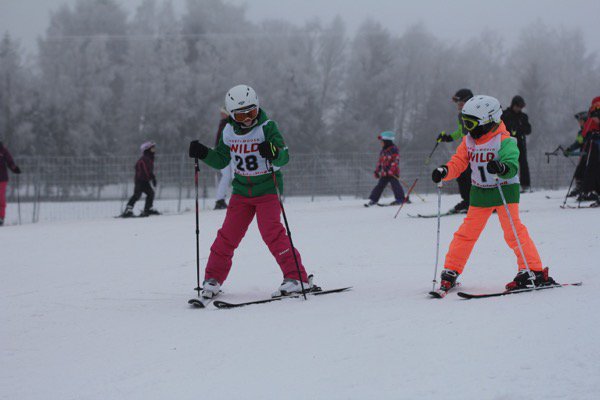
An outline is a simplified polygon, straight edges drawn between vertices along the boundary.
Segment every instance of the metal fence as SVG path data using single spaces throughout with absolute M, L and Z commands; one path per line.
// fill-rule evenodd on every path
M 21 157 L 16 160 L 23 171 L 19 177 L 13 176 L 7 192 L 9 204 L 7 219 L 9 224 L 56 220 L 99 218 L 120 214 L 133 190 L 133 179 L 136 157 Z M 366 198 L 376 182 L 372 174 L 379 155 L 372 153 L 334 153 L 330 154 L 292 154 L 290 162 L 284 169 L 285 196 L 303 196 L 312 200 L 320 196 L 328 196 Z M 158 154 L 154 168 L 158 181 L 156 196 L 157 206 L 164 211 L 174 213 L 192 209 L 194 195 L 193 162 L 184 154 Z M 532 153 L 529 157 L 532 180 L 532 186 L 536 189 L 557 189 L 568 185 L 573 173 L 577 159 L 554 156 L 549 158 L 542 153 Z M 451 145 L 438 150 L 428 166 L 424 164 L 428 152 L 401 152 L 401 179 L 405 188 L 418 178 L 415 192 L 423 195 L 436 190 L 429 178 L 433 167 L 447 161 L 452 151 Z M 218 172 L 202 164 L 200 175 L 200 193 L 203 208 L 212 206 L 218 176 Z M 457 192 L 456 185 L 447 185 L 447 192 Z

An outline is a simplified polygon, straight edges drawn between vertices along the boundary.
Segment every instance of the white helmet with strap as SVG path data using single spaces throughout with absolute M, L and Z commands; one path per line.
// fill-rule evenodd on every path
M 225 107 L 228 113 L 233 117 L 233 111 L 236 110 L 250 107 L 251 106 L 255 106 L 259 109 L 259 102 L 258 97 L 254 89 L 247 85 L 238 85 L 230 89 L 227 93 L 225 99 Z
M 493 97 L 485 95 L 476 95 L 465 103 L 461 113 L 463 124 L 472 137 L 477 138 L 488 132 L 497 124 L 501 122 L 502 108 L 499 101 Z
M 491 122 L 498 123 L 501 121 L 502 109 L 499 101 L 493 97 L 485 95 L 477 95 L 466 102 L 462 110 L 462 114 L 477 118 L 479 125 L 484 125 Z

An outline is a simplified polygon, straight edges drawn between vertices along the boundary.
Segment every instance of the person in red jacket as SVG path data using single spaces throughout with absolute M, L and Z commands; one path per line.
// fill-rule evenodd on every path
M 6 191 L 9 178 L 8 177 L 8 168 L 15 174 L 20 174 L 21 172 L 20 168 L 16 165 L 10 153 L 6 147 L 0 141 L 0 227 L 4 224 L 6 209 Z
M 146 194 L 146 198 L 144 210 L 140 215 L 142 217 L 161 214 L 152 207 L 155 193 L 152 186 L 156 187 L 156 178 L 154 174 L 154 162 L 156 147 L 156 142 L 149 141 L 142 144 L 140 148 L 142 155 L 135 165 L 135 183 L 134 194 L 130 199 L 125 210 L 121 216 L 125 218 L 134 217 L 133 209 L 136 203 L 144 192 Z
M 587 153 L 586 158 L 586 164 L 583 183 L 583 192 L 587 193 L 588 197 L 581 200 L 595 200 L 591 207 L 600 207 L 600 116 L 600 96 L 593 99 L 588 113 L 589 117 L 584 126 L 582 132 L 584 143 L 584 149 Z
M 404 191 L 399 181 L 400 172 L 399 167 L 399 149 L 394 143 L 395 136 L 394 132 L 387 131 L 380 134 L 378 138 L 381 142 L 382 148 L 377 166 L 374 174 L 375 178 L 379 180 L 378 183 L 372 191 L 369 197 L 369 202 L 365 204 L 366 208 L 377 204 L 388 183 L 390 184 L 394 193 L 395 199 L 390 205 L 399 205 L 408 200 L 405 197 Z

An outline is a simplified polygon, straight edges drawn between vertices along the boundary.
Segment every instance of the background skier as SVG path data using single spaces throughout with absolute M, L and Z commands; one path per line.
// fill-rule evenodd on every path
M 156 142 L 148 141 L 143 143 L 140 147 L 142 155 L 135 165 L 134 194 L 130 199 L 122 216 L 125 218 L 134 216 L 133 211 L 135 204 L 140 198 L 143 192 L 146 196 L 144 209 L 140 216 L 160 215 L 160 213 L 153 208 L 153 202 L 155 194 L 153 187 L 156 187 L 157 182 L 154 173 L 154 165 L 156 146 Z
M 6 208 L 7 204 L 6 199 L 6 192 L 9 179 L 8 174 L 9 169 L 16 174 L 20 174 L 21 172 L 20 168 L 16 165 L 13 159 L 11 154 L 0 140 L 0 225 L 1 227 L 4 223 L 6 215 Z
M 452 101 L 456 104 L 458 111 L 458 124 L 457 129 L 453 132 L 448 134 L 445 132 L 440 133 L 437 140 L 440 142 L 451 142 L 461 140 L 466 134 L 461 117 L 461 112 L 464 105 L 467 101 L 473 97 L 473 93 L 470 89 L 464 88 L 457 91 L 452 98 Z M 456 180 L 458 184 L 461 197 L 462 200 L 453 207 L 452 212 L 459 213 L 466 213 L 470 203 L 470 199 L 469 197 L 471 186 L 471 170 L 469 165 L 465 170 Z
M 576 114 L 574 116 L 578 123 L 579 129 L 575 141 L 565 149 L 564 154 L 567 157 L 571 157 L 574 153 L 583 151 L 584 138 L 582 134 L 584 126 L 588 118 L 588 111 L 584 111 Z M 575 177 L 575 187 L 568 195 L 568 197 L 574 197 L 580 195 L 582 192 L 582 188 L 585 169 L 586 161 L 586 157 L 580 155 L 578 164 L 574 175 Z
M 520 182 L 523 191 L 529 191 L 531 186 L 530 177 L 530 173 L 527 158 L 526 136 L 531 134 L 532 129 L 527 114 L 522 111 L 526 104 L 522 96 L 517 95 L 513 97 L 510 107 L 505 110 L 502 115 L 502 119 L 507 129 L 511 135 L 517 139 L 517 143 L 519 150 L 519 160 Z
M 399 181 L 400 172 L 399 167 L 399 152 L 398 147 L 394 144 L 395 136 L 394 132 L 386 131 L 377 136 L 381 143 L 382 149 L 380 152 L 379 159 L 374 174 L 375 178 L 379 180 L 369 197 L 369 202 L 364 206 L 368 207 L 377 204 L 383 192 L 388 184 L 390 184 L 394 193 L 395 199 L 390 205 L 399 205 L 406 201 L 404 191 Z
M 227 208 L 226 198 L 230 188 L 233 177 L 232 166 L 228 165 L 220 171 L 221 176 L 218 183 L 216 191 L 216 200 L 214 209 L 217 210 Z M 216 138 L 215 143 L 215 147 L 217 147 L 221 139 L 223 130 L 227 124 L 229 115 L 225 108 L 221 108 L 220 115 L 221 116 Z
M 589 109 L 589 117 L 584 126 L 582 133 L 585 143 L 584 148 L 586 152 L 586 165 L 584 175 L 583 190 L 588 196 L 581 200 L 593 200 L 596 202 L 591 206 L 596 207 L 600 206 L 600 116 L 600 97 L 595 97 Z

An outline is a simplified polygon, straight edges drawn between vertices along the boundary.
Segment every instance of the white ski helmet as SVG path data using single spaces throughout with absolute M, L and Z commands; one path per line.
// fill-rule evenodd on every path
M 249 86 L 241 84 L 243 85 L 238 85 L 230 89 L 227 93 L 225 99 L 225 107 L 230 116 L 233 118 L 233 111 L 238 109 L 245 108 L 252 106 L 260 107 L 258 97 L 254 89 Z
M 499 101 L 493 97 L 485 95 L 476 95 L 465 103 L 461 113 L 463 124 L 472 137 L 477 138 L 488 132 L 496 124 L 501 123 L 502 109 Z
M 141 144 L 140 149 L 141 153 L 144 153 L 145 151 L 150 149 L 156 146 L 156 143 L 153 141 L 147 141 Z

